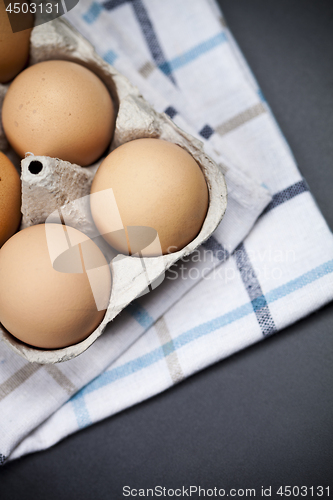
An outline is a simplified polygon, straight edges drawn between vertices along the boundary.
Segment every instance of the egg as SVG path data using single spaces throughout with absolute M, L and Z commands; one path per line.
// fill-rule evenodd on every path
M 0 247 L 13 235 L 18 228 L 21 218 L 21 184 L 19 175 L 14 166 L 4 153 L 0 152 Z
M 16 2 L 16 5 L 20 7 L 20 12 L 15 15 L 15 23 L 21 22 L 27 29 L 13 33 L 6 9 L 4 1 L 0 0 L 0 83 L 10 82 L 24 67 L 27 62 L 29 54 L 30 35 L 33 25 L 33 15 L 30 13 L 23 14 L 21 7 L 23 0 Z
M 52 60 L 39 63 L 29 67 L 19 74 L 11 84 L 3 102 L 2 118 L 4 130 L 8 140 L 16 152 L 23 158 L 27 151 L 40 156 L 47 156 L 54 157 L 83 166 L 87 166 L 95 162 L 104 152 L 111 141 L 114 128 L 115 113 L 111 97 L 105 85 L 93 72 L 81 65 L 67 61 Z
M 174 252 L 183 248 L 198 235 L 206 216 L 209 198 L 207 185 L 202 171 L 197 163 L 189 153 L 179 146 L 161 139 L 143 138 L 126 143 L 116 149 L 107 156 L 100 166 L 94 178 L 91 189 L 91 212 L 97 228 L 109 244 L 123 254 L 134 254 L 140 247 L 140 228 L 152 228 L 157 232 L 162 254 Z M 112 196 L 103 196 L 101 192 L 111 188 L 117 207 L 115 212 Z M 122 237 L 117 220 L 117 209 L 127 237 Z M 156 245 L 145 251 L 146 256 L 158 255 Z
M 102 320 L 109 301 L 111 286 L 111 278 L 110 269 L 103 254 L 94 242 L 78 230 L 58 224 L 42 224 L 29 227 L 17 233 L 7 241 L 0 251 L 0 322 L 14 336 L 21 341 L 36 347 L 50 349 L 65 347 L 80 342 L 96 329 Z

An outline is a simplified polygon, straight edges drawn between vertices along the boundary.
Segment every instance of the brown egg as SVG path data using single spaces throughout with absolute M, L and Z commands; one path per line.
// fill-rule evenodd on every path
M 3 103 L 2 118 L 5 133 L 12 147 L 22 158 L 27 151 L 34 154 L 54 157 L 84 166 L 90 165 L 102 155 L 111 140 L 114 128 L 114 107 L 109 93 L 103 82 L 91 71 L 76 63 L 65 61 L 44 61 L 28 68 L 18 75 L 10 86 Z
M 93 241 L 76 229 L 58 224 L 43 224 L 29 227 L 15 234 L 0 250 L 0 321 L 9 332 L 23 342 L 37 347 L 50 349 L 64 347 L 81 341 L 94 331 L 103 319 L 110 295 L 111 285 L 110 269 L 103 254 Z
M 21 184 L 19 175 L 11 161 L 7 157 L 7 156 L 0 151 L 0 247 L 13 235 L 18 228 L 21 218 Z
M 91 190 L 91 211 L 97 228 L 109 244 L 123 254 L 134 253 L 140 248 L 140 231 L 135 232 L 135 227 L 146 227 L 156 229 L 163 254 L 180 250 L 197 236 L 205 219 L 208 207 L 208 190 L 203 173 L 191 155 L 179 146 L 163 140 L 146 138 L 127 142 L 113 151 L 101 164 L 95 176 Z M 111 197 L 97 196 L 97 192 L 112 188 L 122 223 L 125 228 L 126 237 L 122 237 Z M 155 246 L 145 250 L 145 255 L 158 255 Z
M 15 14 L 15 17 L 19 18 L 19 22 L 23 22 L 27 29 L 13 33 L 11 25 L 9 21 L 8 15 L 5 9 L 5 4 L 3 0 L 0 0 L 0 83 L 4 83 L 13 79 L 23 68 L 27 62 L 29 54 L 30 35 L 33 25 L 33 15 L 30 13 L 23 14 L 22 11 L 21 6 L 24 0 L 15 3 L 20 6 L 20 13 Z

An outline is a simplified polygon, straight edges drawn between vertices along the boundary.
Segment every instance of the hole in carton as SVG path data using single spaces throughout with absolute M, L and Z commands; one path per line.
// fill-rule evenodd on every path
M 39 174 L 42 170 L 43 168 L 43 164 L 39 161 L 31 161 L 28 167 L 29 172 L 35 175 Z

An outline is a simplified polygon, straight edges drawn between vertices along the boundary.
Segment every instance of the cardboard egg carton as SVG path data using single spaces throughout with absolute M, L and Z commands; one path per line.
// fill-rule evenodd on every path
M 205 154 L 202 143 L 177 127 L 164 113 L 157 113 L 128 80 L 98 56 L 91 45 L 64 20 L 57 19 L 33 28 L 31 36 L 30 65 L 46 60 L 57 59 L 72 61 L 83 65 L 98 75 L 108 88 L 115 104 L 117 115 L 114 135 L 109 151 L 129 141 L 140 138 L 160 138 L 176 144 L 188 151 L 198 163 L 204 174 L 209 189 L 209 207 L 205 221 L 197 237 L 180 251 L 156 257 L 136 257 L 116 255 L 100 236 L 98 243 L 110 263 L 112 278 L 112 290 L 110 300 L 104 319 L 97 329 L 81 342 L 65 348 L 50 350 L 41 349 L 26 345 L 15 338 L 0 325 L 0 337 L 18 353 L 29 361 L 44 364 L 61 362 L 76 357 L 87 349 L 103 332 L 107 324 L 111 321 L 131 302 L 146 291 L 149 284 L 151 289 L 163 280 L 164 272 L 178 260 L 191 253 L 211 235 L 223 217 L 227 202 L 227 190 L 223 175 L 216 163 Z M 88 206 L 91 183 L 101 160 L 93 166 L 83 167 L 55 158 L 28 155 L 21 161 L 22 197 L 22 228 L 52 220 L 52 214 L 57 214 L 60 209 L 66 224 L 75 227 L 89 236 L 98 239 Z M 2 105 L 2 101 L 9 85 L 0 85 L 0 110 Z M 6 138 L 0 128 L 0 145 L 3 150 L 6 145 Z

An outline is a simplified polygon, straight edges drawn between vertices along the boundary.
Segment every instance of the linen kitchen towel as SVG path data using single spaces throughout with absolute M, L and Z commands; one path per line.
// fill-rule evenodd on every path
M 220 164 L 225 173 L 229 192 L 229 202 L 226 216 L 211 238 L 198 250 L 168 271 L 165 280 L 154 292 L 139 298 L 123 311 L 92 346 L 78 358 L 56 365 L 29 364 L 1 342 L 0 349 L 0 463 L 49 447 L 71 433 L 156 394 L 209 365 L 253 343 L 266 338 L 322 306 L 333 298 L 333 237 L 296 165 L 291 152 L 217 5 L 212 0 L 107 0 L 103 2 L 80 0 L 79 4 L 66 16 L 69 22 L 93 44 L 100 55 L 133 82 L 158 111 L 165 112 L 181 127 L 202 140 L 208 153 Z

